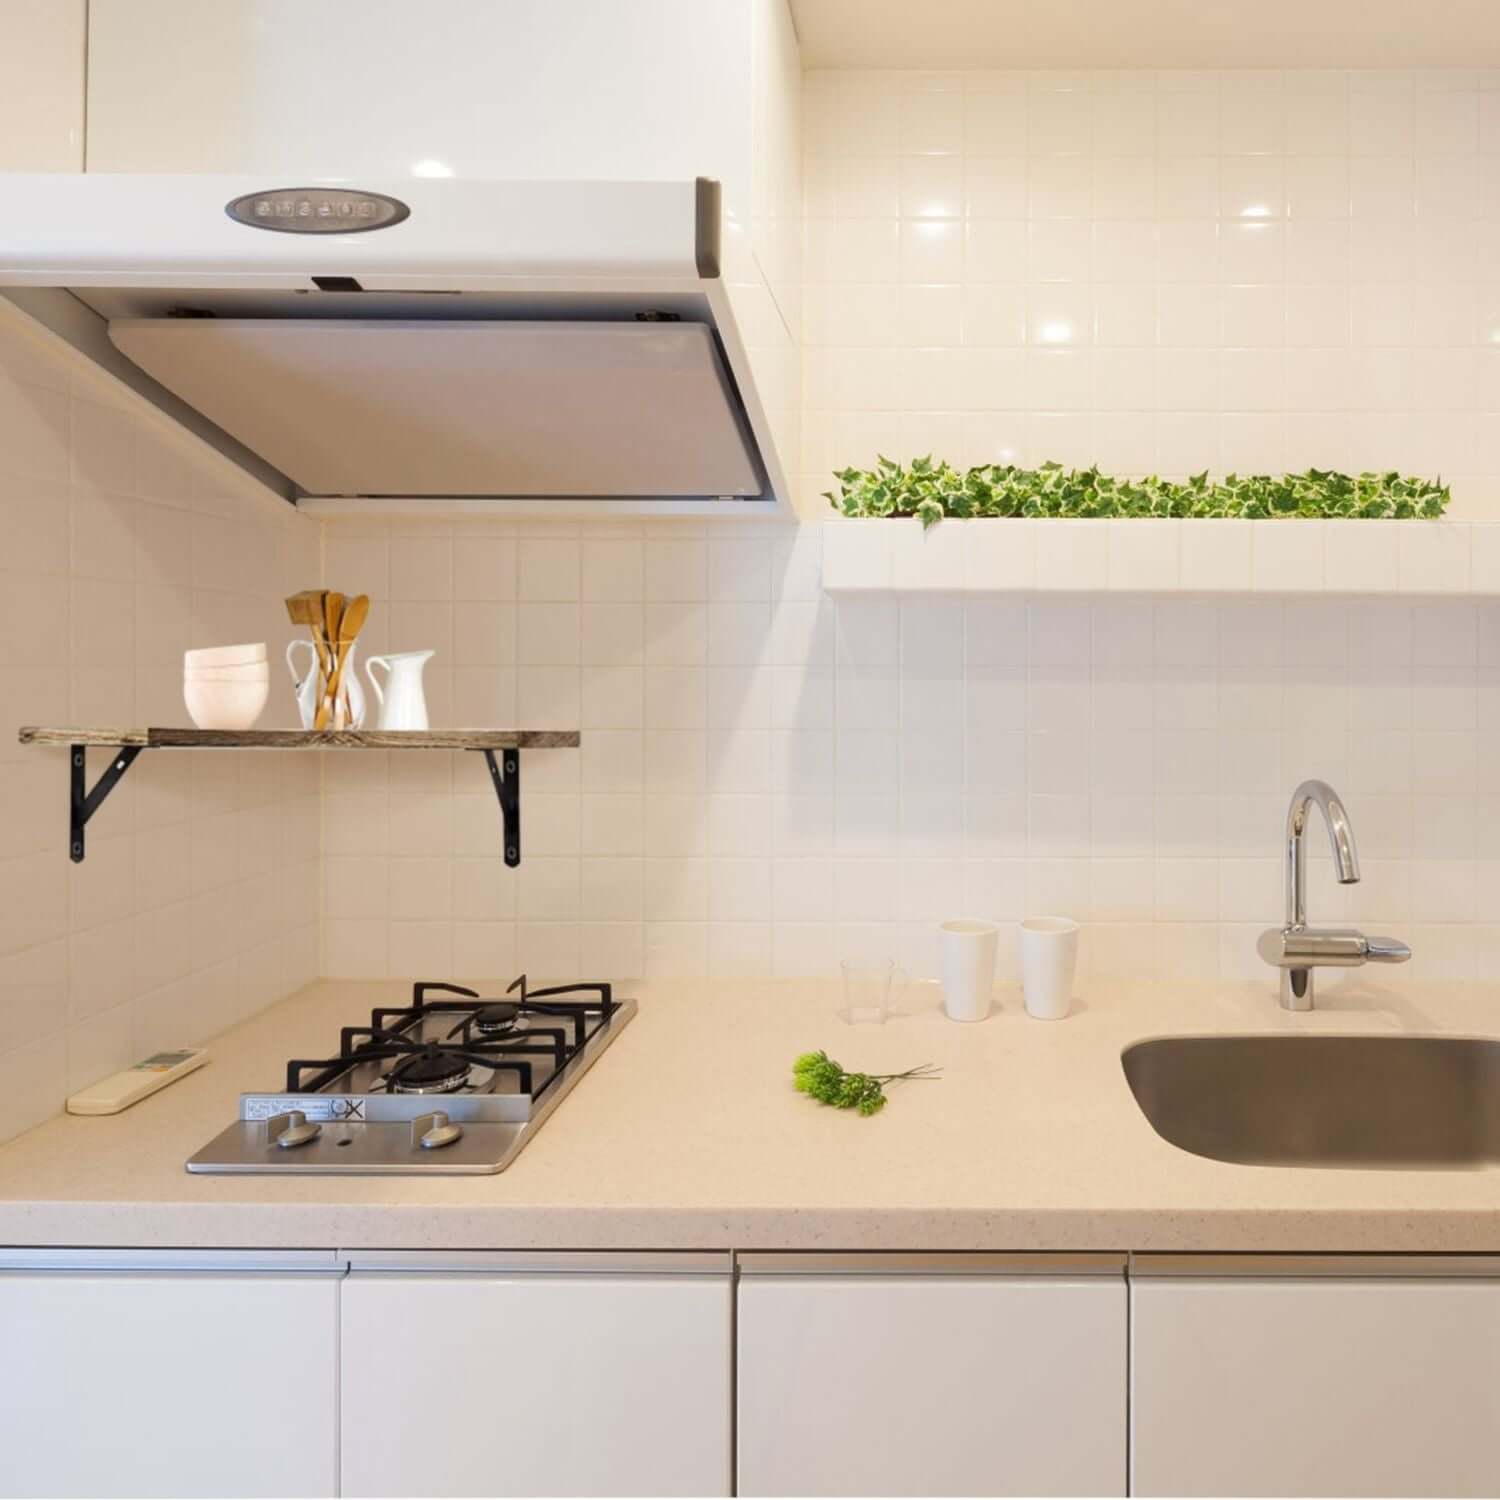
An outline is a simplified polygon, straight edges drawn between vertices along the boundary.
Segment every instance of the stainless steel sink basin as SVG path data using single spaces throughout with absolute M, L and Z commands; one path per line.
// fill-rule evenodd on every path
M 1172 1037 L 1136 1043 L 1122 1054 L 1125 1075 L 1137 1103 L 1159 1136 L 1181 1149 L 1221 1161 L 1254 1165 L 1405 1169 L 1471 1169 L 1500 1161 L 1500 1042 L 1464 1038 L 1301 1036 Z

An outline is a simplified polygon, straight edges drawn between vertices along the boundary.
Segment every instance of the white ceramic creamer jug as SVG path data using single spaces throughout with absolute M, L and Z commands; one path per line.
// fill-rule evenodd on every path
M 370 657 L 366 664 L 366 670 L 380 706 L 377 727 L 381 730 L 425 730 L 429 728 L 428 715 L 423 686 L 423 667 L 436 654 L 432 649 Z M 389 674 L 383 691 L 374 669 L 383 666 Z

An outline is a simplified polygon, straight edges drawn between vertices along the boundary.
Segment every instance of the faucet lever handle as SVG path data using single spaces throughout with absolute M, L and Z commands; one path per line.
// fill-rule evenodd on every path
M 1397 939 L 1381 936 L 1368 936 L 1365 940 L 1365 958 L 1368 963 L 1397 964 L 1407 962 L 1411 957 L 1411 950 L 1409 946 Z

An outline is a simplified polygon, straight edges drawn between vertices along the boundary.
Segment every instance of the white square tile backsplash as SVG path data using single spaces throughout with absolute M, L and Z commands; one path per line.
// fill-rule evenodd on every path
M 1500 454 L 1491 435 L 1500 406 L 1500 105 L 1493 74 L 1449 73 L 809 73 L 804 116 L 806 250 L 803 470 L 810 494 L 827 487 L 827 470 L 885 453 L 940 452 L 956 461 L 1095 462 L 1128 473 L 1322 466 L 1411 468 L 1451 479 L 1459 517 L 1495 513 Z
M 182 651 L 193 646 L 263 638 L 275 647 L 288 637 L 282 597 L 320 575 L 319 528 L 270 497 L 251 495 L 194 463 L 96 376 L 71 375 L 44 347 L 7 329 L 0 336 L 0 933 L 0 1140 L 59 1110 L 66 1095 L 160 1047 L 196 1042 L 274 1001 L 319 972 L 320 891 L 319 766 L 300 757 L 149 752 L 138 760 L 88 829 L 86 862 L 67 860 L 68 752 L 18 746 L 15 730 L 25 723 L 128 725 L 182 722 Z M 292 722 L 292 699 L 278 695 L 266 722 Z M 91 781 L 108 762 L 92 755 Z
M 1375 587 L 1447 591 L 1500 574 L 1500 538 L 1371 525 L 1334 549 L 1316 524 L 1269 536 L 1087 522 L 938 529 L 917 552 L 855 527 L 830 560 L 829 586 L 896 586 L 901 596 L 824 594 L 821 528 L 689 522 L 311 523 L 208 478 L 131 412 L 8 336 L 0 347 L 0 693 L 0 1138 L 58 1109 L 64 1094 L 157 1043 L 200 1037 L 317 973 L 470 978 L 827 973 L 844 957 L 887 956 L 932 973 L 936 920 L 1065 912 L 1085 920 L 1089 972 L 1166 978 L 1265 977 L 1253 939 L 1281 910 L 1279 857 L 1286 798 L 1299 777 L 1325 775 L 1347 796 L 1361 845 L 1364 883 L 1338 888 L 1314 836 L 1312 912 L 1395 931 L 1418 955 L 1393 981 L 1500 975 L 1500 604 L 1361 597 Z M 1452 480 L 1457 516 L 1500 516 L 1500 101 L 1490 74 L 839 73 L 806 78 L 802 450 L 787 457 L 809 496 L 841 465 L 933 450 L 957 461 L 1096 462 L 1126 473 L 1325 466 L 1413 468 Z M 71 867 L 62 848 L 63 757 L 14 746 L 21 721 L 179 719 L 179 653 L 191 644 L 289 636 L 279 599 L 319 575 L 376 601 L 363 651 L 435 647 L 428 683 L 433 722 L 582 726 L 581 750 L 530 754 L 524 766 L 524 865 L 506 871 L 489 780 L 474 756 L 346 755 L 315 765 L 297 757 L 146 757 L 91 829 L 88 863 Z M 1026 591 L 1087 585 L 1093 594 L 957 594 L 969 578 Z M 1190 581 L 1263 593 L 1194 599 Z
M 502 539 L 560 560 L 573 540 L 587 557 L 576 602 L 551 601 L 548 631 L 516 634 L 516 667 L 591 718 L 581 751 L 537 753 L 526 761 L 526 862 L 514 873 L 498 865 L 498 828 L 481 769 L 459 756 L 417 796 L 327 780 L 330 972 L 407 974 L 418 956 L 485 980 L 513 962 L 559 974 L 792 974 L 833 971 L 840 957 L 885 954 L 932 973 L 934 922 L 960 912 L 1003 920 L 1060 910 L 1087 920 L 1086 961 L 1094 974 L 1196 978 L 1257 976 L 1254 937 L 1281 912 L 1279 855 L 1287 795 L 1300 777 L 1323 774 L 1347 795 L 1368 874 L 1361 888 L 1337 888 L 1314 838 L 1313 911 L 1416 933 L 1417 961 L 1396 980 L 1493 974 L 1490 893 L 1500 866 L 1500 788 L 1486 782 L 1487 736 L 1499 734 L 1500 604 L 1316 596 L 1207 599 L 1136 592 L 1082 596 L 825 596 L 818 586 L 819 529 L 645 522 L 563 536 L 557 523 L 515 522 L 492 527 L 434 524 L 423 541 L 463 554 Z M 357 544 L 376 575 L 408 538 L 365 526 Z M 583 665 L 555 664 L 555 639 L 577 636 Z M 482 618 L 525 611 L 527 604 L 494 598 Z M 357 542 L 331 524 L 330 555 Z

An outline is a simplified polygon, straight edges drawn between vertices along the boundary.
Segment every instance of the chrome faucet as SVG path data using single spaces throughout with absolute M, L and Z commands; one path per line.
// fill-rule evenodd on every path
M 1293 794 L 1286 821 L 1286 926 L 1265 931 L 1257 942 L 1260 956 L 1281 971 L 1280 1004 L 1289 1011 L 1311 1011 L 1314 1007 L 1313 968 L 1320 966 L 1349 967 L 1372 963 L 1403 963 L 1411 957 L 1409 946 L 1393 938 L 1369 937 L 1354 929 L 1309 927 L 1307 923 L 1304 834 L 1310 807 L 1317 806 L 1328 828 L 1339 884 L 1356 884 L 1361 878 L 1352 827 L 1346 810 L 1336 792 L 1324 781 L 1313 779 L 1302 782 Z

